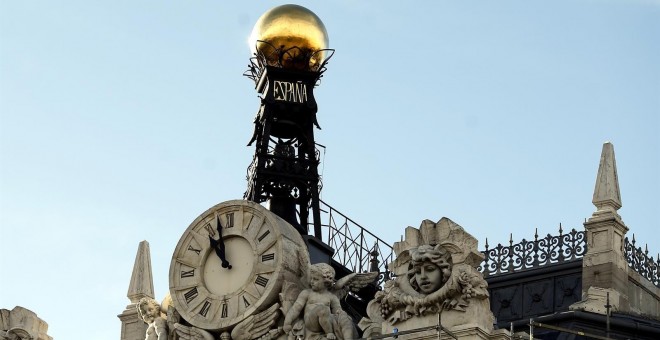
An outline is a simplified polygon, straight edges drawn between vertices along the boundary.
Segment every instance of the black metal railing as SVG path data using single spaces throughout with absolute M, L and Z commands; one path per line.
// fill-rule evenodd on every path
M 627 236 L 624 240 L 624 249 L 627 262 L 629 266 L 643 277 L 647 279 L 655 285 L 655 286 L 660 287 L 660 253 L 655 260 L 652 256 L 647 255 L 649 254 L 648 247 L 646 244 L 644 251 L 641 247 L 636 247 L 635 235 L 633 233 L 632 241 L 629 241 Z
M 586 245 L 585 232 L 573 229 L 568 233 L 564 234 L 560 223 L 559 230 L 559 235 L 555 236 L 548 234 L 544 238 L 539 238 L 538 231 L 535 232 L 534 239 L 529 241 L 525 239 L 515 245 L 511 234 L 508 247 L 499 243 L 495 248 L 489 249 L 488 240 L 486 239 L 484 255 L 485 259 L 478 268 L 483 274 L 486 277 L 522 271 L 552 264 L 557 264 L 574 260 L 579 259 L 586 253 Z
M 376 271 L 380 272 L 379 285 L 389 278 L 390 273 L 386 265 L 393 261 L 393 250 L 391 246 L 375 235 L 351 219 L 321 200 L 320 199 L 321 224 L 324 231 L 324 242 L 334 249 L 333 259 L 354 272 L 371 272 Z

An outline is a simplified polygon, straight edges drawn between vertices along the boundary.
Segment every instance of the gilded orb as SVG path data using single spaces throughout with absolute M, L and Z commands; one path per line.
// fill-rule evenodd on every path
M 249 41 L 253 55 L 256 51 L 264 56 L 269 65 L 280 65 L 287 68 L 298 68 L 316 70 L 322 63 L 326 54 L 323 50 L 328 48 L 328 36 L 325 26 L 316 14 L 304 7 L 298 5 L 288 4 L 270 9 L 259 18 L 252 31 Z

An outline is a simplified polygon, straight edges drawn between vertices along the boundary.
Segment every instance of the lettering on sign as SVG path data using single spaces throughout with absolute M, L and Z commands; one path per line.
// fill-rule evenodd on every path
M 307 85 L 303 83 L 293 82 L 279 81 L 275 80 L 273 83 L 273 96 L 276 101 L 283 101 L 297 103 L 306 103 L 308 99 L 307 96 Z

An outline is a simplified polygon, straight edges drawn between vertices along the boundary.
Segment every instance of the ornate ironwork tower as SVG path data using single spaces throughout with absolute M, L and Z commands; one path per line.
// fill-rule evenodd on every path
M 248 168 L 248 186 L 244 198 L 258 203 L 269 202 L 269 209 L 294 226 L 303 236 L 308 234 L 308 225 L 313 225 L 315 238 L 321 240 L 321 228 L 319 204 L 319 193 L 322 185 L 318 171 L 319 156 L 314 137 L 314 129 L 319 127 L 316 117 L 317 107 L 313 92 L 324 72 L 326 63 L 334 51 L 327 48 L 327 34 L 322 23 L 315 14 L 301 6 L 287 5 L 275 8 L 263 15 L 256 24 L 251 37 L 254 43 L 254 54 L 245 75 L 254 81 L 262 102 L 254 121 L 255 126 L 253 135 L 248 145 L 255 144 L 255 153 L 252 162 Z

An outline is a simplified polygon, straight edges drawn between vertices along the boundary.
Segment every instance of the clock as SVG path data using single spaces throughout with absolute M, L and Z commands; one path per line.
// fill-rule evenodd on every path
M 233 200 L 221 203 L 207 210 L 194 220 L 181 236 L 172 257 L 169 273 L 169 287 L 173 305 L 182 317 L 193 326 L 209 330 L 227 330 L 246 318 L 269 307 L 276 302 L 284 281 L 301 282 L 309 269 L 309 255 L 302 237 L 294 227 L 259 204 L 244 200 Z

